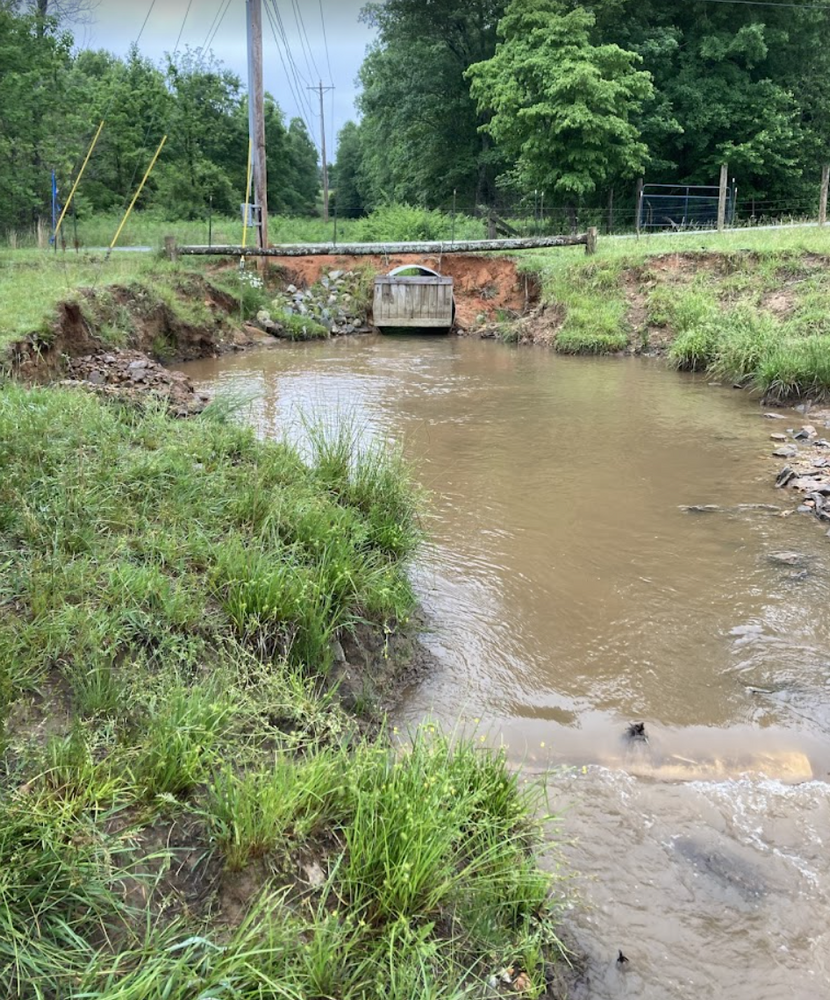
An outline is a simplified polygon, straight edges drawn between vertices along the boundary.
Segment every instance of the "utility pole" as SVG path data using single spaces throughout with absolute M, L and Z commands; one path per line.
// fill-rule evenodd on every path
M 246 0 L 247 13 L 249 129 L 252 152 L 252 170 L 254 193 L 254 203 L 257 207 L 255 222 L 258 234 L 257 243 L 259 249 L 268 249 L 268 230 L 267 177 L 265 138 L 263 76 L 262 0 Z
M 323 219 L 327 222 L 329 218 L 329 193 L 326 142 L 324 107 L 324 94 L 335 89 L 334 86 L 324 87 L 321 80 L 317 87 L 310 87 L 307 89 L 319 92 L 321 127 L 322 176 L 323 182 Z

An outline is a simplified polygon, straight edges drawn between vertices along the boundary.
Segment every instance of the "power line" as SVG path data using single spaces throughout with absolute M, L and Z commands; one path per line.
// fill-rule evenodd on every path
M 155 6 L 156 0 L 152 0 L 151 4 L 138 35 L 133 43 L 137 48 Z
M 303 52 L 307 67 L 310 75 L 319 77 L 321 75 L 317 66 L 308 38 L 303 17 L 297 0 L 292 0 L 292 4 L 294 12 L 295 20 L 298 29 L 301 48 Z
M 319 5 L 322 29 L 326 59 L 328 69 L 331 83 L 333 84 L 334 75 L 332 71 L 328 44 L 327 39 L 327 33 L 322 0 L 319 0 Z
M 218 20 L 218 22 L 210 35 L 207 43 L 206 48 L 211 48 L 229 10 L 232 2 L 232 0 L 226 0 L 225 6 Z
M 175 46 L 174 52 L 177 52 L 182 38 L 189 15 L 192 6 L 193 0 L 189 0 L 188 4 Z
M 224 15 L 223 8 L 228 9 L 224 6 L 231 1 L 229 0 L 220 0 L 219 5 L 201 47 L 202 51 L 206 51 L 210 42 L 210 41 L 221 15 L 223 17 Z
M 310 107 L 308 100 L 299 81 L 297 70 L 290 49 L 278 8 L 275 0 L 271 0 L 271 8 L 266 0 L 265 8 L 289 88 L 293 97 L 301 118 L 313 142 L 313 134 L 304 110 L 309 111 Z

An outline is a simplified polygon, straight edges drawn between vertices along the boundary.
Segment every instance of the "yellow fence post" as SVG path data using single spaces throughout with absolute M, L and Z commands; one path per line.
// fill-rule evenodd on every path
M 252 140 L 249 139 L 248 164 L 245 201 L 243 223 L 243 231 L 242 248 L 245 249 L 247 240 L 248 216 L 252 179 L 253 157 L 252 159 L 253 147 Z M 244 254 L 240 262 L 244 267 Z
M 141 182 L 109 247 L 110 252 L 114 248 L 123 229 L 155 165 L 167 139 L 167 134 L 162 139 L 160 144 Z
M 62 211 L 57 224 L 54 235 L 55 245 L 57 248 L 57 241 L 61 226 L 65 216 L 71 204 L 76 191 L 90 158 L 99 138 L 104 126 L 104 121 L 102 120 L 89 148 L 88 152 L 69 195 L 67 202 Z

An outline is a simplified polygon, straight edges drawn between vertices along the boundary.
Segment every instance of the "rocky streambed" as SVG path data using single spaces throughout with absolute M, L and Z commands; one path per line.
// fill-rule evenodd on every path
M 811 514 L 830 527 L 830 410 L 811 410 L 805 406 L 811 422 L 796 428 L 788 428 L 784 431 L 771 433 L 771 438 L 778 446 L 773 452 L 773 458 L 786 460 L 786 464 L 777 472 L 776 485 L 781 490 L 794 491 L 799 502 L 797 508 L 798 513 Z M 768 413 L 767 418 L 782 421 L 786 419 L 782 414 Z

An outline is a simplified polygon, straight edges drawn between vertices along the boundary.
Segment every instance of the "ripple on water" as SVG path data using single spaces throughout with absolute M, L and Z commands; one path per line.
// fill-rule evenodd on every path
M 431 494 L 428 523 L 432 541 L 415 570 L 415 581 L 431 619 L 426 641 L 439 660 L 437 671 L 409 693 L 401 721 L 416 722 L 429 713 L 453 727 L 462 713 L 478 719 L 494 740 L 506 739 L 513 759 L 544 767 L 550 756 L 580 765 L 551 779 L 554 798 L 565 807 L 563 853 L 580 872 L 584 904 L 573 913 L 572 930 L 590 958 L 586 997 L 604 998 L 771 1000 L 830 997 L 827 832 L 830 828 L 828 786 L 811 781 L 795 787 L 774 780 L 718 779 L 721 760 L 802 760 L 816 777 L 830 772 L 830 712 L 825 708 L 830 667 L 830 579 L 824 571 L 827 544 L 813 519 L 778 515 L 790 500 L 772 487 L 767 423 L 746 397 L 644 361 L 567 358 L 456 339 L 365 339 L 281 348 L 187 366 L 201 386 L 256 393 L 248 415 L 261 435 L 303 439 L 303 416 L 336 424 L 350 419 L 363 437 L 401 442 Z M 678 757 L 699 760 L 716 780 L 676 784 L 635 778 L 624 770 Z M 621 751 L 620 734 L 631 719 L 646 721 L 653 757 L 636 762 Z M 771 564 L 770 555 L 789 549 L 808 556 L 803 568 Z M 619 947 L 631 959 L 624 973 L 615 965 Z

